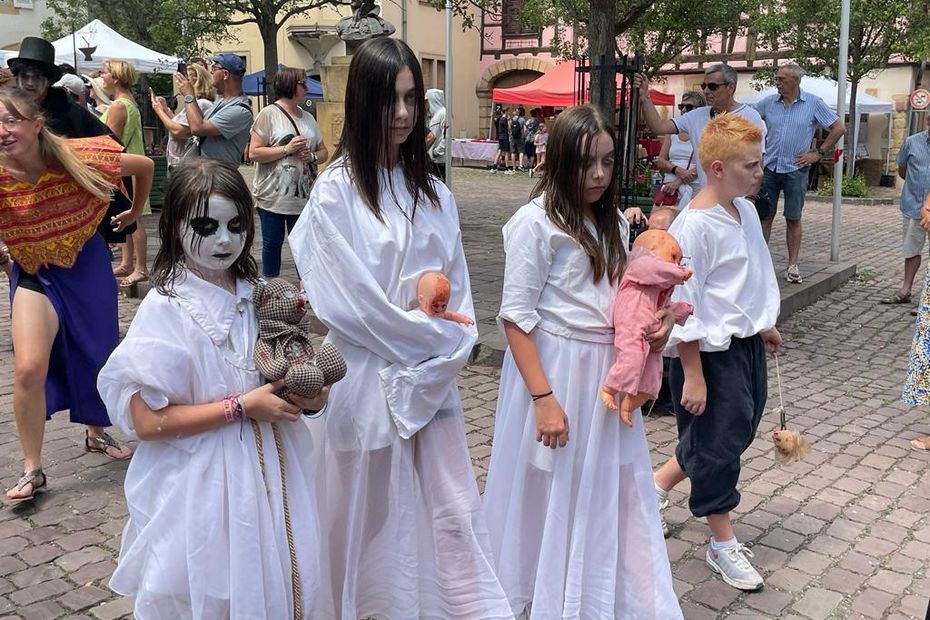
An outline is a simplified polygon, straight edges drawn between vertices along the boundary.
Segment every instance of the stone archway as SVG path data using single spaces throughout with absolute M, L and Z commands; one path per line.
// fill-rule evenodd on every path
M 531 56 L 515 57 L 504 60 L 498 60 L 486 69 L 479 80 L 476 87 L 479 109 L 479 137 L 485 137 L 489 135 L 492 113 L 492 92 L 495 82 L 506 74 L 518 71 L 533 71 L 541 75 L 552 69 L 554 65 L 547 61 Z

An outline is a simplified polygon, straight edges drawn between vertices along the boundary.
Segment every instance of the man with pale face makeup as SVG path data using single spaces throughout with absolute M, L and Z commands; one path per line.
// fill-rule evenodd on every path
M 697 153 L 701 136 L 707 124 L 718 114 L 731 113 L 744 117 L 762 130 L 764 138 L 767 129 L 760 115 L 751 107 L 736 101 L 734 97 L 738 76 L 733 68 L 725 64 L 714 64 L 705 69 L 704 82 L 700 85 L 708 105 L 693 110 L 672 119 L 663 119 L 651 100 L 648 90 L 648 81 L 644 75 L 635 75 L 634 86 L 639 89 L 640 104 L 643 116 L 650 130 L 657 135 L 687 133 L 695 153 Z M 707 176 L 698 159 L 697 164 L 698 177 L 694 185 L 695 194 L 707 183 Z

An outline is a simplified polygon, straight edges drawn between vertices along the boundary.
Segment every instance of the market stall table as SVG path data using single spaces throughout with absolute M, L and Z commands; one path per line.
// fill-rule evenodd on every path
M 493 162 L 497 153 L 499 143 L 495 140 L 463 139 L 454 139 L 452 146 L 452 155 L 453 159 L 458 158 L 463 160 L 463 165 L 465 159 L 471 160 L 488 161 Z

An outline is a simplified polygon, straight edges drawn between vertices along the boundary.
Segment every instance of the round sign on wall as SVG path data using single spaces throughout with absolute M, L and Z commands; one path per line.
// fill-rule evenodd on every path
M 918 110 L 922 110 L 926 108 L 930 105 L 930 92 L 926 89 L 920 88 L 913 91 L 910 96 L 910 103 L 912 108 Z

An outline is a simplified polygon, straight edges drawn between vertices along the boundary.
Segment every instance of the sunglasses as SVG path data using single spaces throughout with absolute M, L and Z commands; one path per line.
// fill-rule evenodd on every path
M 702 90 L 706 90 L 715 91 L 719 88 L 728 84 L 724 83 L 703 83 L 700 85 Z
M 687 112 L 691 111 L 696 108 L 695 107 L 694 105 L 690 104 L 679 104 L 677 107 L 680 112 Z

